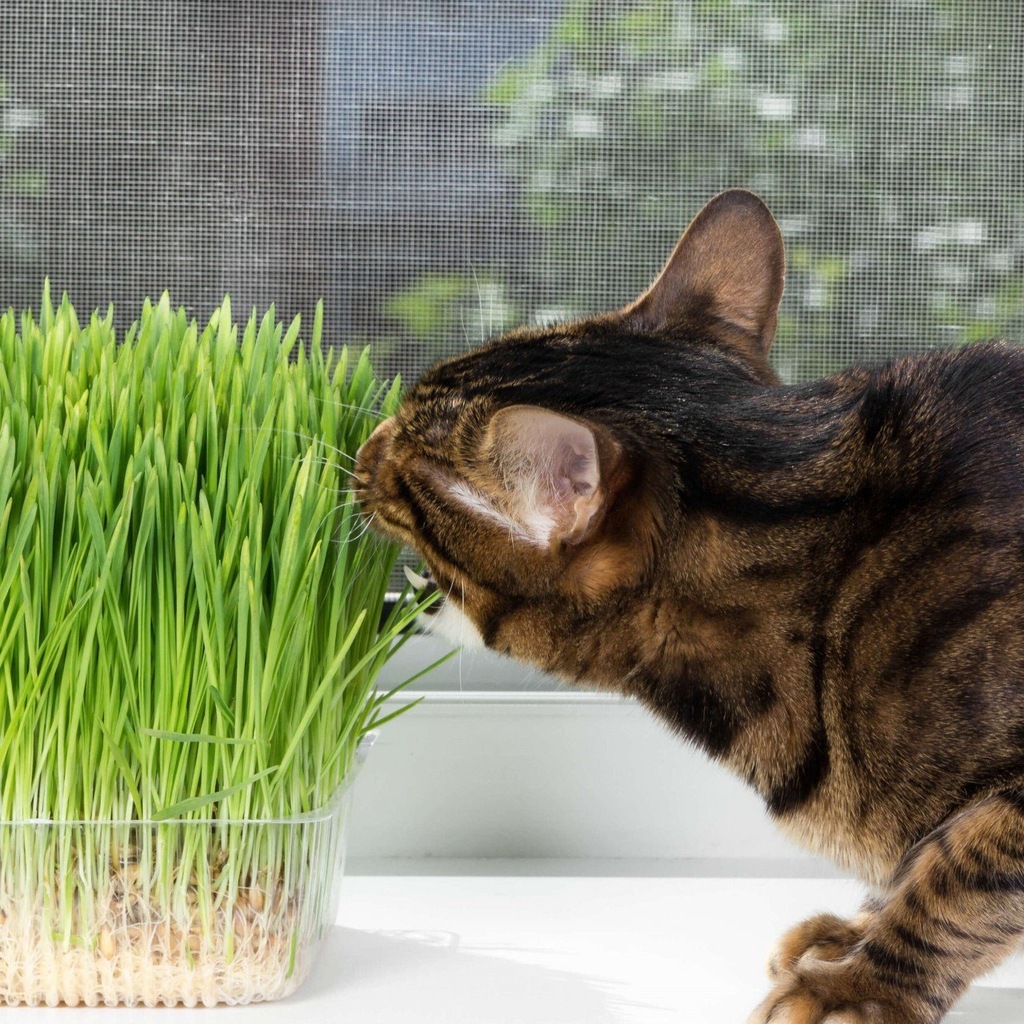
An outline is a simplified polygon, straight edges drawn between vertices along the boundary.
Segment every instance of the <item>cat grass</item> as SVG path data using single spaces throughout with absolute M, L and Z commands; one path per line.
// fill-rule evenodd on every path
M 420 607 L 400 602 L 384 617 L 386 587 L 398 550 L 366 531 L 348 488 L 348 470 L 361 443 L 397 402 L 398 387 L 378 383 L 366 354 L 322 352 L 322 310 L 317 310 L 307 355 L 297 320 L 285 329 L 271 311 L 238 330 L 227 299 L 202 328 L 166 299 L 144 305 L 138 322 L 119 339 L 111 310 L 81 323 L 67 297 L 54 308 L 47 289 L 38 314 L 0 315 L 0 998 L 9 1003 L 238 1003 L 287 994 L 304 977 L 317 935 L 332 922 L 331 888 L 342 849 L 344 790 L 363 736 L 390 717 L 373 681 Z

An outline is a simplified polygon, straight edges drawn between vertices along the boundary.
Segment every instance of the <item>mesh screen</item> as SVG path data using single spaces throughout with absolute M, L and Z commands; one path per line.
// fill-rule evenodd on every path
M 375 343 L 380 373 L 413 377 L 430 361 L 519 322 L 543 322 L 622 304 L 647 285 L 694 211 L 712 194 L 734 184 L 761 192 L 780 221 L 789 250 L 788 282 L 773 358 L 784 379 L 803 379 L 860 359 L 1001 335 L 1024 339 L 1024 4 L 954 0 L 586 2 L 582 0 L 364 0 L 332 3 L 307 0 L 5 0 L 0 9 L 0 304 L 35 307 L 45 275 L 82 309 L 115 302 L 124 325 L 145 296 L 166 291 L 201 318 L 228 292 L 238 312 L 274 302 L 283 317 L 310 312 L 322 296 L 330 343 Z
M 743 185 L 763 193 L 780 220 L 789 248 L 789 279 L 774 358 L 789 379 L 819 374 L 850 360 L 1001 334 L 1024 336 L 1024 4 L 895 0 L 867 2 L 563 2 L 556 0 L 411 2 L 7 0 L 0 8 L 0 302 L 17 306 L 36 305 L 44 275 L 83 308 L 115 301 L 128 319 L 144 295 L 165 290 L 202 317 L 229 291 L 240 310 L 275 302 L 284 317 L 309 310 L 323 296 L 332 341 L 375 342 L 382 371 L 414 375 L 426 362 L 520 321 L 544 321 L 624 303 L 646 284 L 697 207 L 724 186 Z

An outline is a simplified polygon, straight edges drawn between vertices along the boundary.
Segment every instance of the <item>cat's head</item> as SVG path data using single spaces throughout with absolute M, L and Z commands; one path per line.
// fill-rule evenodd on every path
M 568 608 L 577 629 L 612 616 L 626 594 L 639 592 L 672 562 L 677 544 L 681 464 L 677 426 L 682 406 L 709 402 L 719 382 L 762 386 L 777 381 L 767 362 L 783 288 L 784 256 L 780 232 L 764 204 L 749 192 L 734 190 L 717 195 L 696 216 L 650 289 L 623 310 L 549 328 L 515 330 L 478 349 L 437 364 L 408 390 L 396 415 L 379 426 L 359 452 L 354 475 L 359 500 L 373 527 L 419 552 L 444 596 L 434 620 L 441 632 L 460 642 L 479 641 L 547 666 Z

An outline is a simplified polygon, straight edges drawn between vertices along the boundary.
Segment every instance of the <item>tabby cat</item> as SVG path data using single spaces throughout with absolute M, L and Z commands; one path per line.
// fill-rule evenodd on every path
M 692 222 L 649 291 L 620 311 L 550 328 L 517 330 L 428 370 L 361 450 L 354 475 L 362 508 L 377 529 L 419 551 L 443 597 L 435 627 L 462 643 L 468 638 L 575 682 L 631 695 L 754 787 L 784 832 L 865 878 L 873 892 L 854 919 L 815 916 L 784 935 L 770 963 L 775 988 L 750 1019 L 758 1024 L 929 1024 L 940 1020 L 968 985 L 1019 946 L 1024 928 L 1024 349 L 984 343 L 851 369 L 808 384 L 782 386 L 767 361 L 784 284 L 784 251 L 778 226 L 757 196 L 734 189 L 711 200 Z

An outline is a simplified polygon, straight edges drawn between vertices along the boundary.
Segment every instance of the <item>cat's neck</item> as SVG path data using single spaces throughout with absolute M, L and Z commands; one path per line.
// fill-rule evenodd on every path
M 895 461 L 866 452 L 863 406 L 876 375 L 865 371 L 852 371 L 812 387 L 740 389 L 716 405 L 692 406 L 678 426 L 679 502 L 671 556 L 651 592 L 639 596 L 634 608 L 638 634 L 657 638 L 629 674 L 625 688 L 760 790 L 773 814 L 787 815 L 812 801 L 830 772 L 833 750 L 826 730 L 822 696 L 826 671 L 826 622 L 837 582 L 906 503 Z

